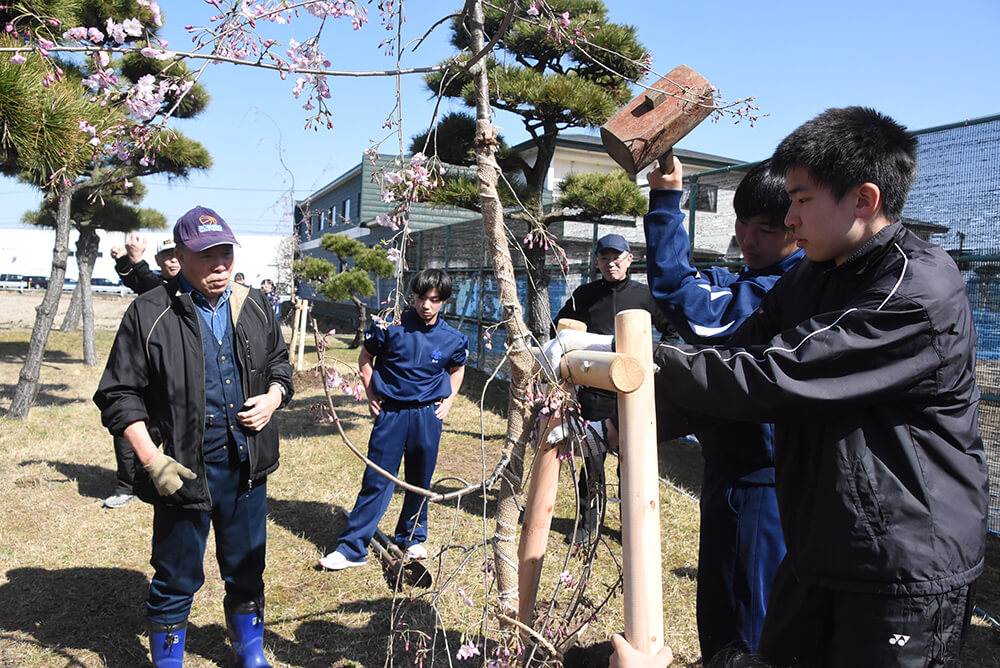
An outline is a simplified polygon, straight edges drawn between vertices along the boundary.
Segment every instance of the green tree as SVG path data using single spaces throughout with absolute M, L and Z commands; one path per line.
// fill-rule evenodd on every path
M 529 193 L 525 211 L 508 217 L 532 224 L 535 234 L 546 235 L 553 222 L 586 219 L 615 214 L 635 215 L 638 187 L 623 188 L 623 175 L 594 175 L 588 178 L 593 199 L 574 180 L 566 185 L 575 190 L 571 198 L 562 197 L 551 206 L 544 203 L 545 183 L 560 132 L 569 128 L 598 127 L 632 97 L 630 84 L 643 76 L 646 51 L 637 40 L 635 27 L 609 22 L 606 6 L 598 0 L 551 0 L 546 4 L 556 16 L 566 13 L 567 35 L 554 34 L 541 23 L 520 20 L 504 31 L 509 12 L 528 4 L 522 1 L 513 9 L 507 0 L 485 7 L 485 32 L 497 40 L 492 56 L 486 60 L 490 81 L 489 94 L 492 107 L 518 116 L 531 137 L 535 155 L 533 163 L 517 155 L 500 155 L 501 165 L 520 174 Z M 537 242 L 525 249 L 528 274 L 528 326 L 536 337 L 546 338 L 551 322 L 548 294 L 547 249 Z M 454 69 L 424 77 L 428 88 L 474 108 L 477 99 L 472 73 Z M 459 50 L 468 49 L 470 30 L 459 18 L 452 25 L 452 44 Z M 466 207 L 471 200 L 468 189 L 452 185 L 456 196 L 448 203 Z M 601 192 L 607 187 L 621 197 L 611 197 Z M 464 54 L 457 59 L 463 64 L 470 57 Z
M 127 232 L 143 228 L 150 229 L 161 229 L 166 227 L 166 218 L 160 211 L 136 207 L 147 191 L 140 181 L 134 180 L 129 188 L 124 188 L 121 183 L 105 188 L 100 199 L 92 199 L 86 190 L 77 190 L 70 205 L 71 215 L 71 224 L 78 232 L 76 247 L 76 257 L 79 271 L 79 279 L 74 290 L 61 327 L 64 331 L 76 329 L 82 316 L 83 324 L 83 358 L 86 365 L 95 367 L 98 363 L 95 344 L 93 300 L 90 285 L 99 245 L 98 229 L 109 231 Z M 45 201 L 38 210 L 25 213 L 22 218 L 23 222 L 42 227 L 55 228 L 57 209 L 51 201 Z
M 12 27 L 0 40 L 5 47 L 25 46 L 24 55 L 14 59 L 0 58 L 0 171 L 34 185 L 45 192 L 56 232 L 49 286 L 39 307 L 27 354 L 9 410 L 11 417 L 26 417 L 37 391 L 42 356 L 62 292 L 66 269 L 72 205 L 81 193 L 96 199 L 103 190 L 141 176 L 162 172 L 182 178 L 191 170 L 211 165 L 206 149 L 166 127 L 150 125 L 155 115 L 175 106 L 196 112 L 208 96 L 194 88 L 189 93 L 194 99 L 186 106 L 168 95 L 150 117 L 139 119 L 129 116 L 128 100 L 115 97 L 94 101 L 95 96 L 81 84 L 89 72 L 86 65 L 72 59 L 42 58 L 28 47 L 44 39 L 57 44 L 66 26 L 104 26 L 109 18 L 118 21 L 137 16 L 142 24 L 141 36 L 129 35 L 127 41 L 145 40 L 156 31 L 151 12 L 133 0 L 26 0 L 0 8 L 0 24 Z M 161 63 L 138 56 L 117 63 L 119 77 L 161 67 Z M 117 151 L 106 153 L 99 149 L 109 134 L 122 138 Z M 129 142 L 139 135 L 144 139 L 139 146 Z
M 323 296 L 333 301 L 351 300 L 357 308 L 358 325 L 350 349 L 360 346 L 368 322 L 368 309 L 362 298 L 374 295 L 376 291 L 374 282 L 370 274 L 382 277 L 390 277 L 395 274 L 396 265 L 390 260 L 386 251 L 381 248 L 367 248 L 362 242 L 342 234 L 324 234 L 320 243 L 322 248 L 337 257 L 339 267 L 322 258 L 307 256 L 295 262 L 294 270 L 297 277 L 308 282 Z M 347 266 L 352 259 L 353 266 Z

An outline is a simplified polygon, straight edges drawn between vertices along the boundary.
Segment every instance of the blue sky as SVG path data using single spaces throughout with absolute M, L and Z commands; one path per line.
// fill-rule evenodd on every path
M 637 26 L 640 40 L 653 54 L 655 71 L 663 74 L 682 62 L 700 72 L 730 100 L 753 95 L 764 116 L 753 127 L 727 119 L 704 123 L 681 142 L 682 148 L 747 160 L 767 158 L 779 140 L 798 125 L 828 107 L 858 104 L 878 108 L 914 130 L 1000 113 L 1000 76 L 996 75 L 996 31 L 1000 24 L 1000 3 L 995 0 L 957 0 L 947 3 L 842 0 L 836 3 L 775 1 L 718 0 L 712 3 L 672 2 L 654 6 L 647 0 L 609 0 L 611 20 Z M 332 80 L 333 130 L 303 130 L 306 113 L 291 93 L 292 81 L 281 81 L 275 73 L 215 64 L 202 80 L 213 97 L 208 110 L 197 119 L 177 122 L 174 126 L 207 146 L 216 164 L 209 172 L 175 184 L 151 177 L 144 205 L 160 209 L 171 222 L 189 208 L 200 204 L 214 208 L 240 233 L 272 233 L 286 230 L 291 196 L 299 200 L 357 164 L 372 140 L 391 135 L 382 125 L 395 104 L 396 81 L 391 78 L 344 78 Z M 347 23 L 328 24 L 322 45 L 335 69 L 378 70 L 395 67 L 395 57 L 385 57 L 376 45 L 386 34 L 375 15 L 363 30 L 354 34 Z M 417 74 L 402 80 L 403 142 L 428 126 L 433 105 Z M 207 23 L 212 8 L 203 2 L 162 3 L 167 21 L 163 34 L 175 49 L 185 50 L 189 39 L 182 26 Z M 16 226 L 22 212 L 37 205 L 38 195 L 6 178 L 0 184 L 5 205 L 0 213 L 0 227 Z M 406 39 L 422 35 L 447 5 L 426 0 L 407 0 Z M 415 52 L 406 51 L 402 65 L 409 68 L 436 63 L 450 52 L 447 30 L 440 28 Z M 317 24 L 305 16 L 279 33 L 278 40 L 306 39 Z M 516 117 L 500 115 L 496 120 L 509 144 L 528 138 Z M 382 150 L 395 153 L 400 140 L 389 138 Z

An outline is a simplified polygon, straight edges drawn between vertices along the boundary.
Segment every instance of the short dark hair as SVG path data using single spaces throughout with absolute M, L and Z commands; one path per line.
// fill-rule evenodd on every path
M 893 119 L 870 108 L 854 106 L 843 108 L 832 108 L 800 126 L 781 142 L 771 159 L 771 171 L 784 176 L 791 168 L 804 166 L 813 182 L 831 189 L 835 199 L 840 200 L 850 189 L 867 182 L 875 184 L 881 192 L 883 214 L 892 222 L 899 221 L 909 191 L 917 177 L 916 137 Z
M 451 278 L 447 272 L 441 269 L 432 268 L 422 270 L 413 276 L 410 283 L 410 291 L 413 295 L 420 296 L 424 296 L 431 288 L 436 288 L 439 296 L 442 300 L 446 300 L 451 296 L 452 286 L 452 282 Z
M 790 204 L 790 200 L 785 190 L 784 177 L 773 173 L 770 168 L 770 160 L 765 160 L 754 167 L 743 177 L 734 194 L 733 205 L 738 219 L 745 221 L 756 216 L 767 215 L 767 225 L 784 227 L 786 215 Z

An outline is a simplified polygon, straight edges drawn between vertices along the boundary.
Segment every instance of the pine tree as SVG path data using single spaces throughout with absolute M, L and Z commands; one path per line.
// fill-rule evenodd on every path
M 22 58 L 0 59 L 0 171 L 40 188 L 45 194 L 56 232 L 49 286 L 38 309 L 28 351 L 9 410 L 11 417 L 26 418 L 37 391 L 42 357 L 59 302 L 66 269 L 73 203 L 81 193 L 95 199 L 105 188 L 124 187 L 126 180 L 160 172 L 183 178 L 193 169 L 207 168 L 211 163 L 206 149 L 165 126 L 147 133 L 144 147 L 106 154 L 97 149 L 106 132 L 129 138 L 131 130 L 147 129 L 152 117 L 141 121 L 129 118 L 126 100 L 113 98 L 96 102 L 82 81 L 93 72 L 75 59 L 43 58 L 26 47 L 43 39 L 57 43 L 67 26 L 106 26 L 108 18 L 118 21 L 137 16 L 143 26 L 140 36 L 129 35 L 127 41 L 145 39 L 157 30 L 151 12 L 133 0 L 27 0 L 0 8 L 0 24 L 12 27 L 0 39 L 2 46 L 26 46 Z M 136 55 L 114 64 L 120 77 L 140 76 L 145 72 L 170 66 L 179 77 L 184 73 L 179 63 L 164 63 Z M 194 86 L 180 103 L 168 96 L 152 116 L 176 105 L 180 113 L 197 113 L 208 99 L 204 91 Z M 85 253 L 91 253 L 92 239 L 85 244 Z
M 554 15 L 564 17 L 565 31 L 557 33 L 523 15 L 504 32 L 510 0 L 484 8 L 486 36 L 499 35 L 492 56 L 488 58 L 490 106 L 517 115 L 531 137 L 536 156 L 532 163 L 509 153 L 497 156 L 505 171 L 518 172 L 529 194 L 527 215 L 510 215 L 511 219 L 536 220 L 542 234 L 556 221 L 581 220 L 612 214 L 641 215 L 644 204 L 637 187 L 628 188 L 624 175 L 590 175 L 585 181 L 576 176 L 564 183 L 563 197 L 553 206 L 544 205 L 545 182 L 555 151 L 558 133 L 569 128 L 599 127 L 633 96 L 629 85 L 643 76 L 647 53 L 637 39 L 635 27 L 609 22 L 605 5 L 598 0 L 551 0 L 545 4 Z M 525 249 L 528 274 L 528 326 L 537 338 L 546 338 L 551 324 L 545 244 L 536 243 Z M 460 101 L 473 108 L 477 101 L 472 74 L 455 69 L 425 77 L 429 90 Z M 452 183 L 437 196 L 437 201 L 463 206 L 473 201 L 467 187 Z M 469 28 L 457 20 L 452 26 L 452 44 L 461 51 L 469 48 Z M 460 64 L 466 61 L 467 55 L 459 58 Z M 450 188 L 454 197 L 446 199 Z M 587 197 L 590 192 L 601 197 Z
M 389 259 L 386 251 L 381 248 L 367 248 L 362 242 L 342 234 L 324 234 L 320 243 L 323 249 L 337 257 L 339 266 L 319 257 L 307 256 L 295 262 L 294 270 L 297 277 L 309 282 L 321 294 L 332 301 L 351 300 L 358 309 L 358 321 L 355 336 L 349 347 L 355 348 L 361 345 L 362 338 L 367 327 L 368 315 L 367 306 L 361 298 L 375 295 L 375 285 L 370 274 L 390 278 L 395 272 L 395 264 Z M 353 266 L 347 266 L 353 260 Z

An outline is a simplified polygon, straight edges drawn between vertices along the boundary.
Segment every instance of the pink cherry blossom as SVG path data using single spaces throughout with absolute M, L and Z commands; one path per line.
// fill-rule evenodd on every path
M 126 40 L 126 32 L 122 24 L 116 23 L 113 18 L 108 18 L 105 28 L 106 33 L 118 44 L 123 44 Z
M 87 39 L 88 33 L 87 28 L 80 26 L 82 27 L 76 27 L 66 31 L 63 34 L 63 38 L 69 40 L 82 41 Z
M 465 660 L 481 654 L 475 644 L 468 642 L 461 646 L 456 654 L 456 660 Z

